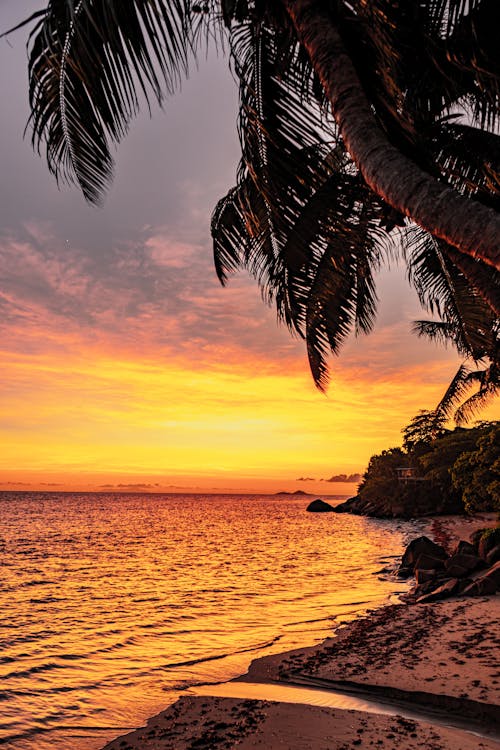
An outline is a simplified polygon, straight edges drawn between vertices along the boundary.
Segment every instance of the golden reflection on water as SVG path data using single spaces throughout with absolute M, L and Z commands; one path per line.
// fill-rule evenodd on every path
M 197 683 L 222 681 L 245 671 L 251 658 L 313 642 L 330 634 L 336 618 L 345 619 L 380 603 L 400 586 L 373 574 L 400 553 L 405 525 L 394 534 L 393 524 L 343 515 L 306 513 L 307 498 L 238 496 L 30 495 L 4 493 L 0 498 L 3 527 L 1 544 L 3 571 L 1 586 L 0 675 L 2 682 L 0 741 L 17 750 L 63 750 L 71 737 L 71 750 L 95 750 L 128 727 L 134 727 L 175 699 L 176 691 Z

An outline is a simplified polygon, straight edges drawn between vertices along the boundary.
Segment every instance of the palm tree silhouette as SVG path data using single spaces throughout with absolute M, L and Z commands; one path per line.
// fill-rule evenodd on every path
M 424 305 L 442 319 L 420 327 L 420 332 L 451 340 L 466 357 L 489 356 L 498 375 L 498 347 L 476 339 L 498 340 L 500 243 L 499 193 L 500 177 L 500 138 L 495 131 L 499 123 L 500 71 L 496 0 L 423 0 L 415 4 L 385 0 L 202 0 L 50 0 L 46 9 L 32 16 L 29 66 L 32 140 L 38 150 L 44 149 L 50 170 L 60 179 L 76 181 L 88 201 L 98 203 L 114 174 L 111 146 L 124 136 L 143 96 L 147 104 L 175 91 L 191 62 L 212 38 L 227 54 L 240 91 L 239 133 L 242 151 L 236 186 L 217 204 L 212 220 L 216 271 L 223 284 L 235 269 L 244 266 L 257 278 L 266 300 L 275 301 L 280 319 L 306 340 L 315 384 L 324 389 L 328 379 L 327 354 L 338 351 L 349 332 L 369 332 L 376 312 L 375 271 L 400 234 L 406 249 L 409 272 Z M 410 221 L 419 228 L 401 232 Z

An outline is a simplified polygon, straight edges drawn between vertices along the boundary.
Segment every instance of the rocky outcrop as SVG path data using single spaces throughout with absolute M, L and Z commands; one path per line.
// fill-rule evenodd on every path
M 335 510 L 333 506 L 318 498 L 309 504 L 306 509 L 309 512 L 331 512 Z
M 406 598 L 417 603 L 427 603 L 454 596 L 478 596 L 495 594 L 500 588 L 500 560 L 495 559 L 497 546 L 491 548 L 491 544 L 480 544 L 484 537 L 496 539 L 496 535 L 489 530 L 473 537 L 473 542 L 462 541 L 457 544 L 450 556 L 443 548 L 426 537 L 420 537 L 412 541 L 405 550 L 398 574 L 405 579 L 414 574 L 416 585 Z
M 440 491 L 429 482 L 420 482 L 406 486 L 402 484 L 397 487 L 393 496 L 391 497 L 384 493 L 381 497 L 366 497 L 362 492 L 358 495 L 333 508 L 336 513 L 348 513 L 379 518 L 402 518 L 406 519 L 445 514 L 463 514 L 463 505 L 461 501 L 454 498 L 445 498 Z

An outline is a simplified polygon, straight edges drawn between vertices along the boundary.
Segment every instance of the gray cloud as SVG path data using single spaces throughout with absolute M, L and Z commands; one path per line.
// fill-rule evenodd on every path
M 340 474 L 334 475 L 327 479 L 320 480 L 325 482 L 348 483 L 352 483 L 361 481 L 362 475 L 359 473 L 346 474 L 342 473 Z

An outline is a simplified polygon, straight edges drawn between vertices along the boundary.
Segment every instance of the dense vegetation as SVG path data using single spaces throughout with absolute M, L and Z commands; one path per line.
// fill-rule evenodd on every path
M 500 422 L 484 422 L 470 429 L 459 427 L 449 431 L 437 423 L 429 429 L 429 424 L 419 414 L 404 432 L 404 448 L 392 448 L 372 457 L 359 488 L 357 497 L 346 510 L 384 517 L 402 516 L 407 517 L 438 513 L 474 512 L 480 510 L 495 510 L 500 512 Z M 412 477 L 406 480 L 399 477 L 397 469 L 411 468 Z

